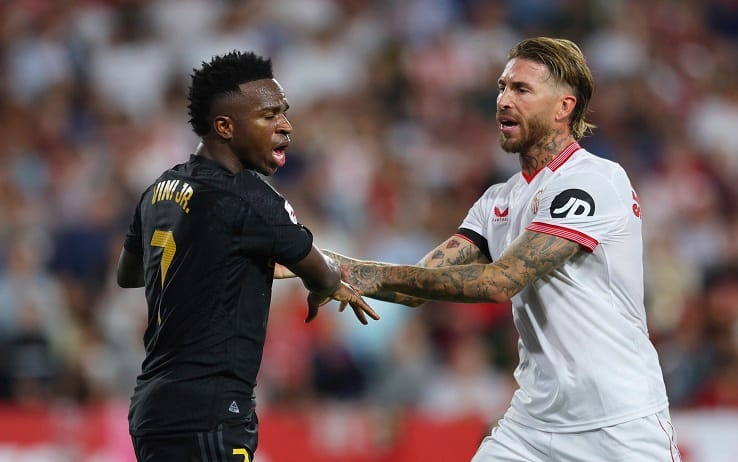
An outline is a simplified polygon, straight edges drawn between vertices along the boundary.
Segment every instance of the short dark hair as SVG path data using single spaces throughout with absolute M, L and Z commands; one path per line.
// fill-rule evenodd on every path
M 593 94 L 594 84 L 592 75 L 582 51 L 574 42 L 566 39 L 546 37 L 534 37 L 522 41 L 510 50 L 508 59 L 518 58 L 530 60 L 546 65 L 556 83 L 569 85 L 576 93 L 577 101 L 570 120 L 570 128 L 573 136 L 577 141 L 596 127 L 586 120 L 588 113 L 588 106 Z
M 190 123 L 195 133 L 199 136 L 203 136 L 210 132 L 211 128 L 209 117 L 213 102 L 221 97 L 237 93 L 241 84 L 256 80 L 273 78 L 271 59 L 265 58 L 257 55 L 252 52 L 242 52 L 235 50 L 226 54 L 213 57 L 209 63 L 203 62 L 200 69 L 193 69 L 188 95 Z

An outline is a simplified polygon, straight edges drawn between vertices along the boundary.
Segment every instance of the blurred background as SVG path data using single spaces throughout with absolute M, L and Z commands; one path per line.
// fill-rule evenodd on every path
M 596 81 L 591 119 L 599 128 L 580 143 L 590 151 L 621 163 L 628 170 L 643 207 L 647 298 L 651 336 L 659 351 L 684 462 L 738 461 L 738 115 L 738 3 L 734 0 L 253 0 L 1 0 L 0 5 L 0 195 L 0 461 L 132 461 L 126 418 L 128 401 L 143 355 L 142 335 L 147 316 L 143 291 L 118 289 L 113 270 L 138 196 L 164 169 L 187 159 L 198 143 L 187 122 L 186 91 L 191 70 L 214 55 L 240 48 L 272 57 L 276 76 L 286 90 L 294 132 L 286 166 L 269 180 L 293 204 L 299 220 L 312 230 L 319 246 L 360 258 L 412 264 L 454 232 L 475 200 L 489 186 L 517 172 L 517 158 L 499 150 L 494 119 L 497 80 L 509 48 L 527 36 L 552 35 L 576 40 L 587 56 Z M 512 371 L 517 362 L 516 337 L 508 305 L 432 303 L 414 309 L 374 302 L 383 319 L 365 327 L 331 303 L 312 325 L 303 325 L 306 292 L 298 281 L 276 281 L 257 399 L 263 429 L 256 461 L 468 461 L 488 428 L 504 412 L 513 391 Z

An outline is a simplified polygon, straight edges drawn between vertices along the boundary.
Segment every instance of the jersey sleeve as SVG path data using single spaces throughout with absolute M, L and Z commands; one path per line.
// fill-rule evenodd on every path
M 477 235 L 482 236 L 486 233 L 486 223 L 489 221 L 485 219 L 486 215 L 484 204 L 486 201 L 486 194 L 477 200 L 469 210 L 466 216 L 460 225 L 459 230 L 465 230 L 470 231 Z
M 598 174 L 580 174 L 563 176 L 549 183 L 538 198 L 538 209 L 532 221 L 526 228 L 531 231 L 540 232 L 564 238 L 578 243 L 591 252 L 596 248 L 598 244 L 623 227 L 628 218 L 625 214 L 627 210 L 624 204 L 624 198 L 631 195 L 631 190 L 628 182 L 624 185 L 610 177 Z
M 141 211 L 141 202 L 139 201 L 135 210 L 134 214 L 124 241 L 123 246 L 127 251 L 138 256 L 143 256 L 143 241 L 142 234 Z
M 475 234 L 481 237 L 486 241 L 483 236 L 487 236 L 488 227 L 491 219 L 490 214 L 492 212 L 494 199 L 498 194 L 502 185 L 497 184 L 489 187 L 467 212 L 466 216 L 459 227 L 459 234 L 468 238 L 478 245 L 472 238 Z M 485 245 L 485 251 L 488 251 Z
M 313 236 L 309 229 L 302 225 L 291 225 L 281 226 L 275 229 L 275 234 L 274 257 L 275 261 L 284 265 L 289 265 L 298 262 L 307 256 L 312 247 L 313 240 Z
M 247 251 L 262 254 L 266 254 L 280 264 L 289 265 L 300 261 L 310 252 L 313 242 L 313 236 L 309 229 L 298 222 L 295 213 L 288 201 L 270 187 L 264 183 L 264 187 L 252 192 L 249 196 L 247 217 L 243 225 L 242 233 L 243 245 Z
M 472 206 L 456 232 L 457 235 L 475 244 L 490 261 L 492 260 L 489 249 L 489 244 L 486 237 L 488 231 L 487 227 L 490 222 L 489 216 L 491 199 L 498 187 L 498 184 L 488 189 Z

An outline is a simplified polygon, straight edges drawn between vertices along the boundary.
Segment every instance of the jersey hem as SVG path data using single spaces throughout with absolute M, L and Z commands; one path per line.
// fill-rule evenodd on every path
M 665 401 L 647 408 L 616 416 L 591 421 L 584 423 L 554 425 L 542 423 L 541 421 L 532 418 L 510 407 L 503 417 L 524 425 L 542 431 L 553 433 L 574 433 L 599 429 L 623 423 L 655 414 L 664 410 L 668 409 L 668 401 Z

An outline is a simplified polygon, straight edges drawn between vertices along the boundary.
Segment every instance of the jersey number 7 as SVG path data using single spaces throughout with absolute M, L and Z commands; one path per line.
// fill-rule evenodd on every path
M 165 231 L 156 229 L 153 234 L 150 243 L 151 246 L 163 248 L 160 263 L 162 289 L 164 288 L 164 284 L 167 272 L 174 257 L 176 250 L 176 245 L 172 231 Z M 161 323 L 161 318 L 160 307 L 157 311 L 157 322 L 159 326 Z

